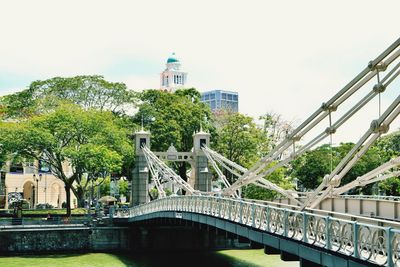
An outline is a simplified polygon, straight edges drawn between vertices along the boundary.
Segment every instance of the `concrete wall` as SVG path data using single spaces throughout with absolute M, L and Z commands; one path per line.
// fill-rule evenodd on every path
M 34 253 L 64 251 L 91 251 L 114 250 L 122 250 L 129 249 L 130 245 L 129 240 L 129 230 L 125 228 L 106 227 L 98 228 L 81 227 L 75 229 L 71 228 L 45 229 L 10 229 L 0 231 L 0 254 L 21 253 Z

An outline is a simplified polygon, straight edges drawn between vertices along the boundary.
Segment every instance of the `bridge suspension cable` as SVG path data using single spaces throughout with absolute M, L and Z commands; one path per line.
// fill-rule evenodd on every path
M 162 178 L 159 172 L 157 167 L 155 166 L 155 162 L 152 160 L 151 159 L 148 153 L 144 153 L 145 158 L 154 182 L 155 186 L 158 191 L 159 197 L 160 198 L 166 197 L 166 193 L 162 185 Z
M 207 158 L 217 173 L 218 176 L 225 186 L 226 187 L 230 187 L 230 184 L 226 177 L 223 173 L 221 169 L 219 168 L 217 164 L 213 158 L 208 152 L 208 151 L 203 148 L 204 149 L 202 149 Z M 239 196 L 237 192 L 234 192 L 233 195 L 234 197 L 239 198 Z
M 370 127 L 351 150 L 348 153 L 330 174 L 325 177 L 320 185 L 309 197 L 302 207 L 303 208 L 307 207 L 307 205 L 311 203 L 310 207 L 312 208 L 319 204 L 322 200 L 328 196 L 332 189 L 340 185 L 341 180 L 344 176 L 367 151 L 376 140 L 384 133 L 388 131 L 390 125 L 400 112 L 400 94 L 391 105 L 390 105 L 379 119 L 372 122 Z M 328 188 L 319 197 L 318 195 L 326 186 Z
M 296 151 L 293 151 L 289 156 L 281 157 L 302 138 L 333 112 L 342 104 L 380 72 L 386 71 L 389 65 L 393 63 L 400 55 L 400 38 L 375 59 L 368 64 L 369 65 L 336 94 L 319 108 L 284 140 L 274 148 L 271 152 L 243 174 L 230 188 L 225 189 L 224 195 L 229 195 L 234 191 L 243 186 L 262 179 L 310 149 L 330 135 L 335 133 L 342 125 L 376 96 L 385 91 L 389 84 L 393 82 L 400 73 L 399 69 L 400 63 L 398 63 L 374 86 L 372 90 L 346 112 L 334 123 Z M 333 171 L 326 180 L 306 202 L 303 208 L 311 202 L 321 191 L 324 188 L 327 181 L 332 179 L 338 171 L 343 169 L 343 176 L 349 169 L 343 167 L 357 151 L 360 157 L 383 132 L 380 132 L 393 121 L 397 114 L 395 101 L 379 119 L 373 122 L 374 128 L 371 132 L 377 131 L 382 133 L 375 134 L 374 137 L 366 142 L 370 134 L 369 130 L 343 160 Z M 352 167 L 359 157 L 355 157 L 351 162 Z M 274 166 L 270 167 L 271 162 L 278 160 Z M 388 114 L 392 114 L 389 119 Z M 361 150 L 361 145 L 364 145 Z
M 166 179 L 166 180 L 171 182 L 178 186 L 181 189 L 187 192 L 192 195 L 199 195 L 200 191 L 194 189 L 184 180 L 177 174 L 168 166 L 161 160 L 146 146 L 142 146 L 142 150 L 144 154 L 149 167 L 153 176 L 153 170 L 155 175 L 153 178 L 161 188 L 161 182 L 160 178 Z
M 210 148 L 204 145 L 202 149 L 206 155 L 208 159 L 216 165 L 215 160 L 222 166 L 236 176 L 240 178 L 240 172 L 245 173 L 247 169 L 232 161 L 231 161 L 215 151 Z M 296 195 L 292 195 L 292 191 L 286 190 L 271 182 L 265 179 L 252 182 L 254 185 L 277 192 L 284 196 L 289 198 L 298 204 L 302 203 L 297 200 Z M 221 173 L 226 181 L 225 186 L 229 189 L 230 185 L 226 178 L 222 173 L 218 166 L 214 167 L 213 163 L 213 167 L 218 169 Z M 237 194 L 237 191 L 232 194 Z
M 359 177 L 355 180 L 347 184 L 332 190 L 332 195 L 337 196 L 346 192 L 354 188 L 364 186 L 373 183 L 391 178 L 400 176 L 400 170 L 392 170 L 400 165 L 400 157 L 392 159 L 384 164 L 365 174 Z

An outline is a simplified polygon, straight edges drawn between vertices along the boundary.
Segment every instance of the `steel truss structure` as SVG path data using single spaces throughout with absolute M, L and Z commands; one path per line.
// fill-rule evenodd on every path
M 165 192 L 162 186 L 163 182 L 171 182 L 178 186 L 181 189 L 186 191 L 190 195 L 199 195 L 200 191 L 194 189 L 168 166 L 153 153 L 148 147 L 144 145 L 141 148 L 144 154 L 152 176 L 154 182 L 156 187 L 159 192 L 161 198 L 166 196 Z
M 400 113 L 400 94 L 382 114 L 379 107 L 379 118 L 372 121 L 369 127 L 358 141 L 333 170 L 325 176 L 322 183 L 311 194 L 306 194 L 306 199 L 298 197 L 303 193 L 284 189 L 266 179 L 274 171 L 290 162 L 315 146 L 328 137 L 332 137 L 334 133 L 368 103 L 377 96 L 381 97 L 388 87 L 400 74 L 400 62 L 396 62 L 400 55 L 400 37 L 375 59 L 369 62 L 367 67 L 362 71 L 336 94 L 319 108 L 269 153 L 251 168 L 247 169 L 228 159 L 206 146 L 201 147 L 204 153 L 225 187 L 222 191 L 223 196 L 239 197 L 238 191 L 241 187 L 252 184 L 268 189 L 273 190 L 294 201 L 303 209 L 307 207 L 314 208 L 327 197 L 340 195 L 355 187 L 365 185 L 393 177 L 400 176 L 400 171 L 394 170 L 400 163 L 400 158 L 393 159 L 372 171 L 343 186 L 339 187 L 342 179 L 378 138 L 383 134 L 388 132 L 390 125 Z M 160 193 L 160 197 L 166 197 L 162 185 L 166 181 L 170 181 L 190 194 L 201 195 L 210 195 L 210 192 L 201 192 L 194 189 L 145 146 L 142 148 L 156 187 Z M 340 118 L 333 122 L 332 113 L 337 111 L 339 107 L 364 86 L 376 76 L 377 81 L 370 91 L 355 104 L 350 107 Z M 316 136 L 311 136 L 311 140 L 296 150 L 296 146 L 304 137 L 327 119 L 330 125 Z M 229 183 L 221 168 L 223 168 L 238 178 L 233 184 Z
M 223 168 L 227 170 L 233 174 L 237 177 L 239 177 L 248 170 L 241 166 L 236 163 L 231 161 L 220 154 L 216 152 L 207 146 L 203 146 L 202 150 L 212 164 L 212 165 L 217 172 L 219 177 L 223 181 L 226 188 L 231 187 L 225 176 L 222 172 L 218 166 L 216 162 L 218 162 Z M 297 199 L 297 194 L 292 192 L 293 191 L 286 190 L 271 182 L 265 179 L 254 181 L 252 184 L 271 190 L 275 191 L 299 204 L 301 204 Z M 234 197 L 238 197 L 237 192 L 234 192 Z
M 341 126 L 358 112 L 369 102 L 377 96 L 380 96 L 393 81 L 397 78 L 400 73 L 400 62 L 394 63 L 400 55 L 400 38 L 389 47 L 375 59 L 369 62 L 367 67 L 363 70 L 341 90 L 318 109 L 279 144 L 268 154 L 242 175 L 229 187 L 224 190 L 223 194 L 228 196 L 243 186 L 262 180 L 280 167 L 285 165 L 312 148 L 323 140 L 328 137 L 332 137 Z M 332 192 L 335 188 L 339 186 L 342 178 L 366 152 L 370 147 L 380 136 L 388 131 L 390 125 L 400 112 L 400 94 L 379 117 L 378 119 L 372 121 L 369 127 L 361 138 L 341 161 L 331 173 L 326 176 L 321 184 L 307 199 L 301 206 L 302 210 L 306 207 L 314 207 Z M 334 123 L 332 120 L 332 114 L 355 93 L 370 81 L 373 77 L 377 77 L 377 82 L 369 92 L 359 101 L 349 109 L 338 119 Z M 312 138 L 309 142 L 302 146 L 296 151 L 296 142 L 298 142 L 308 133 L 320 125 L 327 117 L 329 121 L 329 127 Z M 293 153 L 286 153 L 293 148 Z M 270 168 L 272 162 L 277 163 Z M 394 65 L 389 71 L 388 67 Z

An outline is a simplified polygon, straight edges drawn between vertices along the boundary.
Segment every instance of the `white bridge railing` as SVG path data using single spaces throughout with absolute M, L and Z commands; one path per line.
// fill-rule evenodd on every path
M 236 199 L 199 196 L 186 196 L 182 197 L 173 197 L 155 200 L 149 203 L 130 208 L 129 216 L 134 217 L 161 211 L 172 211 L 196 213 L 223 219 L 270 233 L 276 234 L 332 251 L 384 266 L 400 266 L 400 229 L 369 224 L 299 211 L 275 207 Z

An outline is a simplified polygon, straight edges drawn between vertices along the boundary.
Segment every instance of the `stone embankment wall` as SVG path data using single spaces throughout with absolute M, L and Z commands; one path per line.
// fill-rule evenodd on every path
M 63 251 L 79 251 L 126 250 L 130 248 L 128 237 L 129 228 L 119 227 L 99 227 L 95 228 L 87 227 L 79 228 L 52 228 L 42 229 L 38 228 L 24 229 L 9 229 L 0 231 L 0 254 L 21 253 L 41 253 Z

